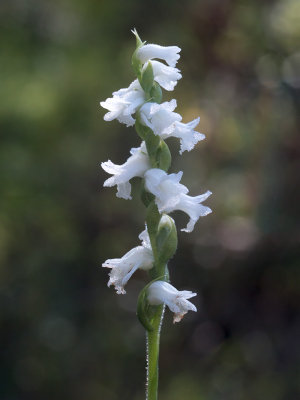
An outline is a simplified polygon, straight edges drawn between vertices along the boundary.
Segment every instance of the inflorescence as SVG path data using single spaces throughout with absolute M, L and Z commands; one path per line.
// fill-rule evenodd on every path
M 210 213 L 211 209 L 201 203 L 211 195 L 209 191 L 196 197 L 188 195 L 189 190 L 181 182 L 182 172 L 167 174 L 171 161 L 170 151 L 165 141 L 170 137 L 178 138 L 180 142 L 180 154 L 191 149 L 206 136 L 194 130 L 201 119 L 197 118 L 187 123 L 183 123 L 181 115 L 174 111 L 177 105 L 176 100 L 162 102 L 162 88 L 168 91 L 173 91 L 178 81 L 182 76 L 179 70 L 175 67 L 179 57 L 180 48 L 176 46 L 162 46 L 143 43 L 134 29 L 137 45 L 131 61 L 137 77 L 128 87 L 114 92 L 112 97 L 99 104 L 109 111 L 103 116 L 106 121 L 117 120 L 127 126 L 134 126 L 142 141 L 140 147 L 131 149 L 129 159 L 122 165 L 115 164 L 109 160 L 101 164 L 102 168 L 112 176 L 104 182 L 104 186 L 117 186 L 117 197 L 131 200 L 131 187 L 130 180 L 134 177 L 141 177 L 141 198 L 147 208 L 146 229 L 138 236 L 142 243 L 128 252 L 121 258 L 107 259 L 102 266 L 110 269 L 108 286 L 113 285 L 118 294 L 126 294 L 125 285 L 137 269 L 147 270 L 152 280 L 143 290 L 139 298 L 138 307 L 138 317 L 147 330 L 151 330 L 151 306 L 167 305 L 174 314 L 174 322 L 178 322 L 189 310 L 196 311 L 196 307 L 188 300 L 197 294 L 187 291 L 179 291 L 169 283 L 167 262 L 175 253 L 177 246 L 177 235 L 175 222 L 168 214 L 175 210 L 184 211 L 190 218 L 186 227 L 182 231 L 191 232 L 199 218 Z

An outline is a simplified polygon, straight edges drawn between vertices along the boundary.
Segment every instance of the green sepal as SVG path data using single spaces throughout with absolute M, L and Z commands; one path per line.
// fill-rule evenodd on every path
M 160 156 L 158 160 L 157 158 L 157 152 L 159 148 L 161 140 L 159 136 L 155 135 L 151 129 L 141 123 L 139 112 L 138 113 L 137 111 L 136 116 L 135 128 L 138 134 L 141 138 L 141 139 L 145 141 L 148 155 L 150 160 L 151 166 L 153 168 L 158 168 L 159 166 L 159 159 L 161 158 Z M 159 153 L 164 152 L 163 156 L 164 164 L 166 164 L 166 150 L 162 148 Z
M 151 331 L 154 329 L 151 323 L 151 321 L 149 317 L 148 318 L 150 306 L 147 300 L 147 293 L 148 285 L 143 288 L 138 297 L 137 306 L 137 316 L 140 322 L 147 331 Z
M 154 317 L 155 317 L 157 311 L 160 306 L 152 306 L 148 303 L 147 298 L 147 291 L 150 285 L 154 282 L 158 280 L 164 280 L 165 278 L 164 276 L 160 276 L 149 283 L 142 289 L 138 297 L 137 306 L 137 316 L 139 320 L 143 326 L 147 331 L 151 331 L 154 329 L 153 322 L 152 322 Z
M 169 259 L 173 257 L 176 251 L 178 242 L 176 226 L 173 219 L 166 214 L 163 214 L 159 222 L 156 237 L 156 248 L 158 259 L 158 264 L 166 264 Z
M 136 114 L 136 117 L 135 128 L 138 134 L 141 138 L 141 139 L 146 141 L 149 135 L 154 135 L 151 129 L 148 127 L 142 124 L 141 120 L 140 119 L 140 115 L 138 111 Z
M 162 100 L 162 91 L 160 85 L 156 82 L 154 81 L 153 85 L 150 91 L 150 93 L 151 101 L 160 104 Z
M 155 198 L 153 194 L 149 192 L 145 189 L 145 182 L 143 179 L 141 185 L 140 189 L 140 193 L 141 199 L 143 203 L 147 208 L 149 205 L 154 199 Z
M 150 128 L 148 133 L 146 139 L 145 139 L 147 151 L 149 156 L 152 168 L 158 168 L 157 152 L 159 148 L 160 142 L 161 141 L 160 137 L 154 134 Z
M 162 140 L 160 140 L 160 143 L 157 149 L 156 153 L 156 157 L 157 167 L 167 172 L 171 164 L 171 154 L 169 148 L 166 143 Z
M 161 216 L 154 201 L 152 201 L 147 208 L 147 213 L 146 217 L 147 227 L 150 238 L 151 240 L 152 236 L 156 235 L 157 231 L 158 224 L 160 220 Z
M 132 61 L 131 61 L 133 69 L 135 73 L 139 80 L 141 79 L 142 62 L 141 62 L 137 56 L 137 52 L 139 48 L 145 44 L 147 42 L 142 42 L 135 28 L 134 30 L 133 28 L 132 33 L 135 35 L 136 39 L 136 48 L 132 56 Z
M 151 97 L 150 92 L 152 87 L 154 83 L 154 79 L 153 68 L 151 63 L 149 60 L 147 67 L 142 71 L 141 76 L 140 83 L 148 98 L 149 100 Z
M 142 41 L 137 32 L 136 28 L 134 28 L 131 32 L 135 35 L 136 39 L 136 47 L 137 49 L 146 43 L 147 42 L 142 42 Z

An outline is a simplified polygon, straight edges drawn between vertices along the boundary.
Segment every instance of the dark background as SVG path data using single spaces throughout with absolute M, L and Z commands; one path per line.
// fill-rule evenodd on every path
M 203 0 L 199 1 L 139 0 L 1 0 L 0 5 L 0 193 L 0 263 L 1 335 L 0 400 L 90 400 L 143 399 L 145 381 L 144 332 L 135 315 L 136 299 L 148 278 L 144 272 L 137 272 L 128 285 L 126 296 L 118 296 L 106 286 L 108 270 L 99 267 L 108 258 L 120 257 L 138 243 L 137 235 L 143 230 L 145 211 L 138 197 L 139 181 L 134 182 L 134 200 L 126 201 L 115 197 L 116 190 L 101 187 L 107 176 L 100 168 L 100 161 L 125 162 L 131 148 L 140 144 L 134 130 L 116 122 L 104 123 L 99 103 L 121 87 L 127 87 L 134 78 L 129 62 L 136 43 L 130 29 L 136 27 L 143 40 L 164 45 L 178 45 L 183 49 L 178 66 L 184 74 L 174 93 L 166 93 L 164 99 L 176 98 L 184 123 L 201 115 L 199 130 L 208 137 L 191 152 L 178 156 L 179 145 L 175 139 L 169 141 L 173 153 L 172 172 L 184 170 L 183 182 L 194 196 L 210 189 L 214 194 L 205 202 L 214 212 L 199 221 L 192 234 L 180 233 L 177 254 L 170 263 L 171 281 L 177 288 L 196 291 L 198 313 L 189 313 L 180 324 L 173 325 L 171 314 L 167 312 L 163 328 L 160 364 L 160 400 L 296 400 L 300 397 L 299 314 L 299 231 L 297 225 L 299 214 L 299 179 L 299 125 L 300 5 L 299 0 Z M 188 218 L 182 213 L 173 213 L 179 228 L 184 227 Z

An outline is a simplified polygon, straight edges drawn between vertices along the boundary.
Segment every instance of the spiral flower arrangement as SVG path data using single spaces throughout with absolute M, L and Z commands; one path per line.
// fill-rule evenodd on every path
M 165 305 L 174 313 L 173 322 L 179 322 L 188 311 L 197 311 L 195 305 L 188 300 L 197 294 L 190 291 L 179 291 L 169 282 L 168 261 L 174 256 L 177 246 L 177 232 L 175 222 L 169 215 L 172 211 L 181 210 L 189 216 L 188 224 L 182 231 L 191 232 L 199 218 L 205 216 L 211 212 L 210 208 L 202 204 L 210 195 L 209 191 L 197 196 L 190 196 L 188 188 L 181 183 L 183 172 L 168 173 L 171 163 L 171 155 L 166 142 L 170 136 L 180 140 L 180 153 L 192 150 L 197 143 L 206 137 L 195 130 L 201 118 L 183 124 L 181 115 L 174 111 L 177 105 L 176 99 L 162 103 L 162 88 L 168 91 L 173 91 L 178 81 L 182 76 L 176 66 L 181 49 L 176 46 L 163 46 L 142 42 L 137 32 L 133 30 L 136 40 L 136 48 L 132 57 L 132 66 L 137 78 L 127 87 L 114 92 L 112 97 L 99 104 L 108 111 L 103 118 L 107 121 L 117 120 L 128 127 L 134 125 L 137 133 L 142 141 L 140 147 L 131 149 L 129 159 L 122 165 L 115 164 L 109 160 L 100 165 L 111 176 L 104 183 L 105 187 L 117 186 L 117 197 L 131 200 L 131 187 L 130 180 L 134 177 L 141 177 L 141 198 L 146 208 L 146 226 L 139 236 L 141 244 L 128 252 L 122 258 L 107 259 L 102 266 L 110 269 L 108 286 L 113 286 L 118 294 L 126 294 L 125 287 L 128 281 L 137 269 L 147 270 L 151 280 L 142 290 L 138 298 L 137 315 L 147 333 L 147 382 L 146 399 L 151 400 L 157 399 L 159 340 Z

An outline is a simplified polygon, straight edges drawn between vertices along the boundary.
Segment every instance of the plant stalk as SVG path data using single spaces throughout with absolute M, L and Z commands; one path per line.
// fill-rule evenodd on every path
M 159 354 L 160 334 L 163 317 L 164 311 L 164 306 L 156 306 L 157 310 L 152 320 L 153 331 L 146 331 L 147 349 L 147 379 L 146 396 L 146 400 L 157 400 L 158 386 L 158 368 Z

